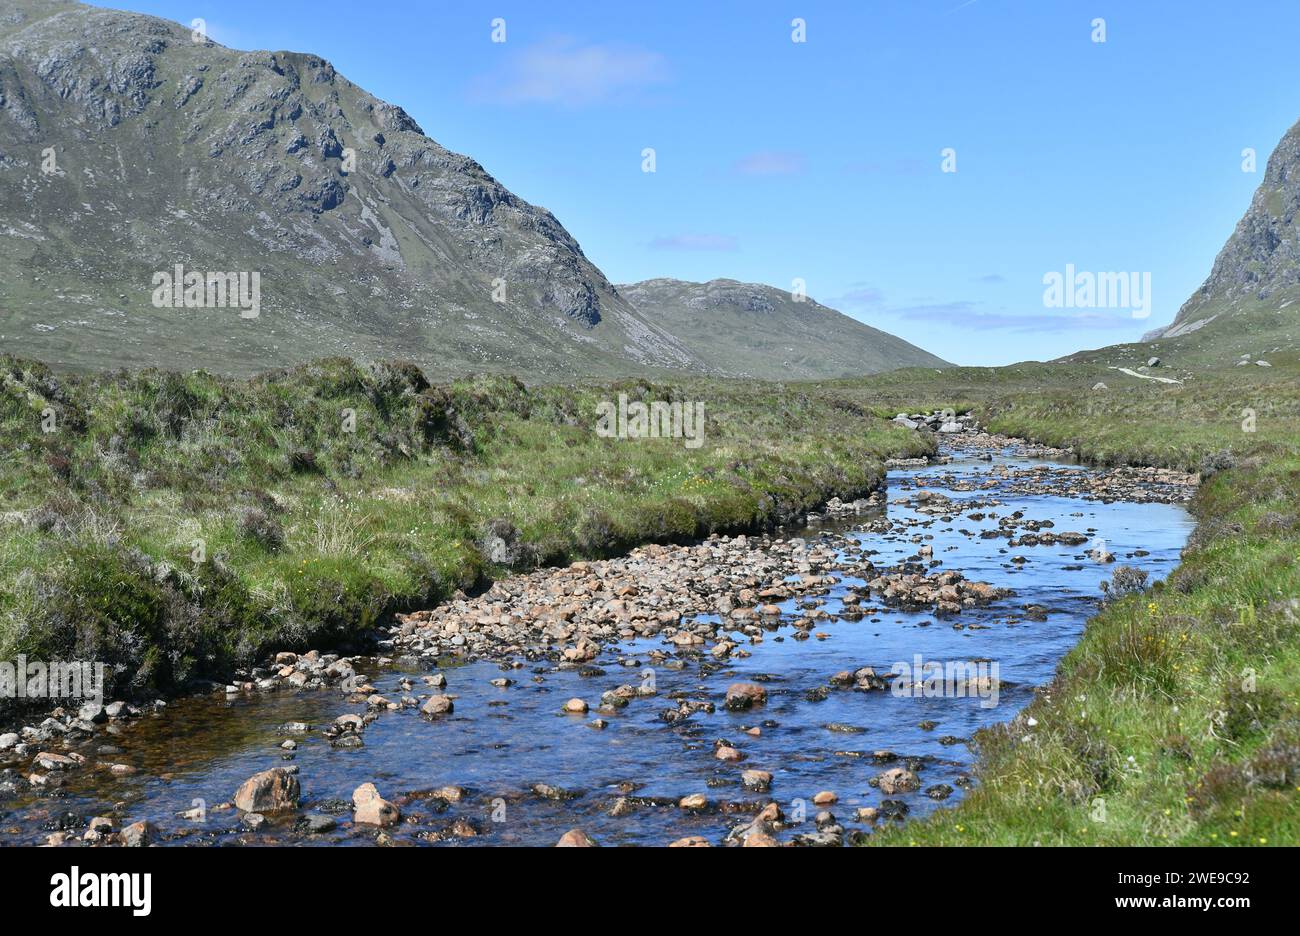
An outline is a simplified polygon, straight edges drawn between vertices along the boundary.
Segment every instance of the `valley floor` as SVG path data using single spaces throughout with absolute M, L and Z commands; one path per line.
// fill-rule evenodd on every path
M 427 607 L 511 570 L 619 553 L 641 542 L 693 541 L 712 532 L 765 529 L 837 497 L 852 499 L 877 487 L 888 459 L 933 453 L 934 437 L 891 425 L 894 413 L 947 408 L 972 412 L 992 430 L 1074 450 L 1088 462 L 1198 469 L 1205 480 L 1193 505 L 1200 527 L 1169 583 L 1110 603 L 1038 698 L 1015 723 L 978 734 L 979 784 L 961 806 L 871 837 L 877 843 L 1295 843 L 1300 840 L 1300 615 L 1296 610 L 1300 540 L 1300 384 L 1291 369 L 1214 374 L 1176 386 L 1138 379 L 1103 391 L 1089 390 L 1107 371 L 1087 365 L 900 371 L 865 380 L 786 385 L 694 380 L 528 388 L 505 378 L 486 378 L 433 387 L 414 368 L 333 360 L 248 381 L 154 373 L 65 378 L 27 361 L 0 361 L 0 426 L 9 449 L 0 494 L 0 658 L 104 659 L 115 667 L 114 695 L 165 695 L 231 672 L 277 650 L 353 645 L 395 612 Z M 596 405 L 622 394 L 641 401 L 704 402 L 706 444 L 601 438 L 592 430 Z

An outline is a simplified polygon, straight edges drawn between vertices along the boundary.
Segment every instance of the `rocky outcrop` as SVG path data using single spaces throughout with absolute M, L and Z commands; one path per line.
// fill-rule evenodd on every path
M 1148 341 L 1187 336 L 1213 325 L 1217 328 L 1240 315 L 1267 311 L 1295 323 L 1295 300 L 1300 297 L 1300 122 L 1285 134 L 1269 158 L 1251 204 L 1215 260 L 1208 278 L 1184 304 L 1171 325 L 1150 332 L 1143 338 Z

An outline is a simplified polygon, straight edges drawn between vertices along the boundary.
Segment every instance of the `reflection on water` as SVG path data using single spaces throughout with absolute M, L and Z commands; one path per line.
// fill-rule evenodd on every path
M 888 750 L 918 769 L 923 789 L 898 796 L 914 816 L 942 806 L 924 791 L 942 783 L 955 788 L 946 805 L 958 801 L 973 757 L 965 741 L 982 725 L 1011 718 L 1052 675 L 1056 662 L 1076 641 L 1112 568 L 1087 559 L 1087 546 L 1009 547 L 1005 538 L 979 538 L 997 518 L 943 520 L 891 502 L 889 532 L 852 532 L 850 523 L 826 524 L 802 535 L 849 535 L 879 567 L 916 555 L 918 534 L 945 568 L 1015 591 L 1014 596 L 951 618 L 878 608 L 859 621 L 833 619 L 846 588 L 861 581 L 845 577 L 822 607 L 833 616 L 816 627 L 827 639 L 794 640 L 789 625 L 769 632 L 761 643 L 741 642 L 752 655 L 718 663 L 707 655 L 653 669 L 657 694 L 602 717 L 607 727 L 590 727 L 594 717 L 560 714 L 564 702 L 575 695 L 595 704 L 604 690 L 643 682 L 651 650 L 669 648 L 660 638 L 605 649 L 597 664 L 579 669 L 528 663 L 516 670 L 485 661 L 443 670 L 457 699 L 455 714 L 431 723 L 413 710 L 386 712 L 365 729 L 360 749 L 334 750 L 319 729 L 356 707 L 334 691 L 188 699 L 86 743 L 88 757 L 136 766 L 140 773 L 122 779 L 88 765 L 57 791 L 0 805 L 0 843 L 37 842 L 60 826 L 80 831 L 91 816 L 111 815 L 119 827 L 141 818 L 155 822 L 171 842 L 370 844 L 376 831 L 351 825 L 348 804 L 357 785 L 371 781 L 412 820 L 391 830 L 398 842 L 552 845 L 565 831 L 579 826 L 601 844 L 662 844 L 692 834 L 717 842 L 756 805 L 774 798 L 790 816 L 806 810 L 802 831 L 813 831 L 814 793 L 833 790 L 840 798 L 832 810 L 846 830 L 870 828 L 853 820 L 856 807 L 880 804 L 881 794 L 867 782 L 884 768 L 872 754 Z M 996 498 L 998 517 L 1022 509 L 1026 517 L 1103 539 L 1120 563 L 1141 567 L 1157 580 L 1172 569 L 1193 523 L 1183 508 L 1171 505 L 1091 502 L 1061 497 L 1009 495 L 1004 486 L 972 494 L 929 485 L 957 501 Z M 880 674 L 918 654 L 935 661 L 996 660 L 1004 684 L 996 708 L 983 708 L 978 698 L 915 698 L 840 689 L 815 702 L 804 695 L 839 671 L 872 665 Z M 288 763 L 299 767 L 304 813 L 336 814 L 336 829 L 307 837 L 294 817 L 250 833 L 226 804 L 242 781 L 259 770 Z M 890 500 L 906 496 L 914 476 L 975 473 L 1026 460 L 1000 456 L 991 463 L 960 456 L 948 465 L 890 473 Z M 729 683 L 761 680 L 768 690 L 768 705 L 747 713 L 727 712 L 721 702 Z M 718 709 L 670 724 L 659 716 L 682 699 L 712 701 Z M 398 699 L 401 669 L 361 667 L 381 694 Z M 749 767 L 773 773 L 771 794 L 744 792 L 739 774 Z M 280 750 L 289 721 L 314 725 L 291 756 Z M 690 793 L 705 793 L 713 806 L 700 814 L 685 813 L 675 802 Z M 466 798 L 452 804 L 418 794 L 448 785 L 466 788 Z M 723 738 L 745 754 L 740 764 L 717 761 L 713 744 Z M 572 798 L 548 800 L 528 791 L 537 782 L 565 789 Z M 178 817 L 198 804 L 208 808 L 202 821 Z M 1026 604 L 1047 608 L 1045 620 L 1027 617 Z M 629 796 L 623 815 L 608 815 L 613 802 Z M 505 674 L 516 682 L 503 689 L 489 683 Z M 122 750 L 101 756 L 96 751 L 107 743 Z

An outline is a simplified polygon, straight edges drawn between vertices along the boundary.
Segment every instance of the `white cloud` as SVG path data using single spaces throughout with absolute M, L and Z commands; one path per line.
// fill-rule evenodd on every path
M 622 43 L 600 43 L 584 44 L 571 37 L 556 37 L 525 48 L 494 73 L 482 77 L 472 90 L 475 97 L 500 103 L 517 104 L 541 103 L 576 107 L 602 103 L 668 81 L 667 61 L 658 53 Z

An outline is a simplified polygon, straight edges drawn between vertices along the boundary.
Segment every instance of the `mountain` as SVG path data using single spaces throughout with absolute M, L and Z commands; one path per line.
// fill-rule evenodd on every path
M 4 0 L 0 7 L 0 349 L 78 368 L 149 365 L 246 373 L 336 353 L 362 358 L 405 357 L 444 371 L 511 369 L 533 375 L 609 374 L 668 367 L 708 370 L 680 340 L 627 304 L 552 214 L 513 195 L 472 159 L 450 152 L 428 137 L 407 113 L 353 85 L 322 58 L 298 52 L 233 52 L 166 20 L 57 0 Z M 206 274 L 243 272 L 248 287 L 259 284 L 259 310 L 156 307 L 155 277 L 177 266 L 206 277 L 196 296 L 207 301 Z
M 770 286 L 720 279 L 699 283 L 660 278 L 617 287 L 620 293 L 647 318 L 680 338 L 709 368 L 723 375 L 775 379 L 810 379 L 854 376 L 909 366 L 946 366 L 946 362 L 901 339 L 877 330 L 808 298 L 796 302 L 791 293 Z
M 1176 347 L 1222 356 L 1244 353 L 1267 353 L 1276 348 L 1295 350 L 1300 329 L 1300 122 L 1286 133 L 1269 158 L 1264 174 L 1250 205 L 1215 260 L 1209 276 L 1195 294 L 1184 303 L 1172 324 L 1145 335 L 1144 342 L 1176 340 Z
M 440 147 L 402 109 L 369 95 L 316 55 L 292 52 L 235 52 L 168 20 L 58 0 L 4 0 L 0 10 L 0 349 L 77 369 L 152 366 L 246 374 L 329 355 L 409 359 L 440 374 L 504 369 L 535 378 L 616 375 L 670 370 L 789 378 L 858 374 L 909 364 L 943 362 L 907 344 L 811 302 L 800 305 L 775 289 L 719 281 L 701 286 L 652 280 L 621 296 L 552 214 L 513 195 L 473 160 Z

